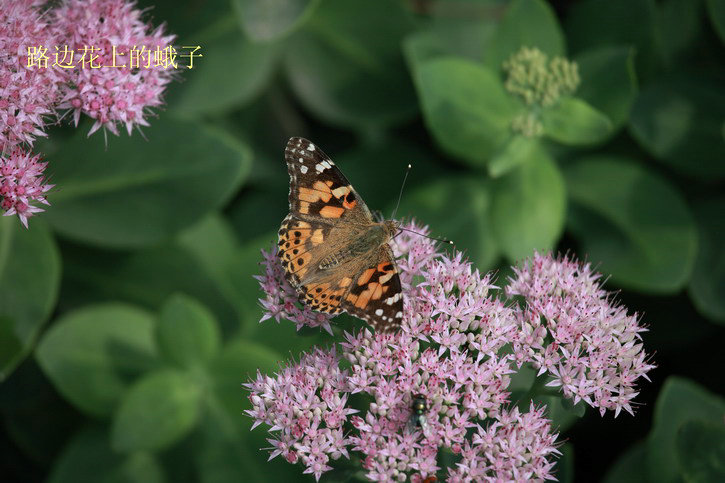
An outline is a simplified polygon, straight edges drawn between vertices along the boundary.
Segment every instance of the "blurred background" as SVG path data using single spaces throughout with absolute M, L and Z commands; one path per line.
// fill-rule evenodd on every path
M 507 277 L 510 265 L 540 249 L 572 253 L 596 265 L 616 297 L 650 327 L 643 340 L 658 367 L 641 387 L 636 416 L 600 417 L 597 411 L 553 405 L 551 411 L 564 443 L 558 466 L 559 481 L 725 481 L 725 412 L 722 346 L 725 341 L 725 1 L 719 0 L 500 0 L 144 0 L 138 4 L 153 25 L 166 24 L 179 46 L 200 46 L 201 57 L 167 89 L 167 105 L 141 134 L 86 138 L 87 128 L 54 127 L 35 150 L 45 154 L 55 191 L 48 197 L 52 206 L 23 229 L 15 217 L 0 218 L 0 480 L 5 481 L 172 481 L 176 482 L 313 481 L 280 457 L 267 463 L 266 429 L 250 430 L 244 382 L 259 368 L 265 373 L 314 344 L 330 344 L 335 339 L 317 331 L 297 333 L 289 321 L 260 323 L 259 250 L 270 248 L 287 209 L 288 179 L 282 153 L 289 136 L 306 136 L 332 157 L 372 209 L 390 215 L 408 162 L 413 166 L 398 214 L 430 225 L 433 234 L 452 239 L 480 268 Z M 555 102 L 527 102 L 513 91 L 507 61 L 525 46 L 543 67 L 554 59 L 576 62 L 577 82 L 554 78 Z M 205 347 L 198 356 L 189 356 L 186 346 Z

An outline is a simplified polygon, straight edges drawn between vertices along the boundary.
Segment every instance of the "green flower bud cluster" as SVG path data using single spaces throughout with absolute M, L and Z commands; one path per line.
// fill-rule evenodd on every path
M 543 124 L 539 121 L 534 113 L 527 112 L 514 118 L 511 123 L 511 129 L 515 132 L 521 134 L 526 137 L 540 137 L 543 133 Z
M 561 96 L 573 93 L 579 85 L 580 81 L 577 64 L 561 57 L 555 57 L 549 61 L 548 56 L 537 48 L 531 48 L 523 47 L 502 64 L 507 76 L 505 87 L 507 91 L 522 98 L 526 104 L 530 106 L 537 105 L 543 107 L 547 107 L 556 103 Z

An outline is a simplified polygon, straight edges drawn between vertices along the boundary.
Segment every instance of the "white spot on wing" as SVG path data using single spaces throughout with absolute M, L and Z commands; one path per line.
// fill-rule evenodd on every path
M 301 173 L 305 174 L 306 172 L 307 174 L 308 168 L 308 167 L 304 165 L 303 164 L 300 168 Z
M 381 316 L 383 313 L 383 309 L 378 309 L 375 311 L 375 315 L 377 316 Z
M 308 147 L 306 148 L 310 151 L 314 151 L 315 149 L 315 145 L 311 143 L 310 143 Z

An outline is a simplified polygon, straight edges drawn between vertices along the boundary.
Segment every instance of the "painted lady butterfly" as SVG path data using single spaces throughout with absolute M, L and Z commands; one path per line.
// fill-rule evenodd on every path
M 389 242 L 399 229 L 399 223 L 393 220 L 375 222 L 369 209 L 331 159 L 307 139 L 293 137 L 287 143 L 285 155 L 290 181 L 289 203 L 291 212 L 284 220 L 279 231 L 279 254 L 287 279 L 299 294 L 301 299 L 314 310 L 334 314 L 345 311 L 371 324 L 376 331 L 392 331 L 398 329 L 402 320 L 403 302 L 398 269 Z

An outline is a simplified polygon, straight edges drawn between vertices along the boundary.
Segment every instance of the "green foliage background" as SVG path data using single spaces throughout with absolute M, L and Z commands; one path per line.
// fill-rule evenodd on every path
M 507 266 L 538 249 L 569 250 L 597 265 L 618 297 L 650 326 L 644 341 L 659 367 L 642 387 L 637 416 L 604 417 L 547 400 L 564 445 L 558 468 L 560 481 L 723 481 L 725 477 L 725 413 L 722 345 L 725 341 L 725 62 L 725 0 L 587 0 L 574 2 L 534 0 L 281 0 L 181 1 L 141 1 L 154 25 L 165 21 L 181 45 L 201 45 L 203 57 L 168 90 L 168 106 L 142 135 L 86 138 L 87 129 L 56 128 L 37 148 L 46 154 L 57 190 L 49 197 L 53 205 L 25 231 L 13 217 L 0 219 L 0 469 L 3 481 L 195 481 L 212 482 L 313 480 L 279 458 L 267 463 L 263 428 L 251 432 L 243 383 L 258 369 L 269 373 L 303 349 L 333 341 L 326 333 L 297 334 L 290 323 L 259 322 L 258 251 L 269 246 L 285 213 L 288 185 L 282 149 L 289 135 L 307 136 L 331 155 L 372 208 L 390 213 L 407 163 L 414 166 L 399 212 L 430 225 L 434 233 L 453 239 L 482 270 L 498 269 L 505 278 Z M 510 122 L 527 108 L 503 88 L 502 62 L 525 45 L 578 62 L 582 82 L 576 92 L 539 113 L 544 135 L 531 139 L 512 132 Z

